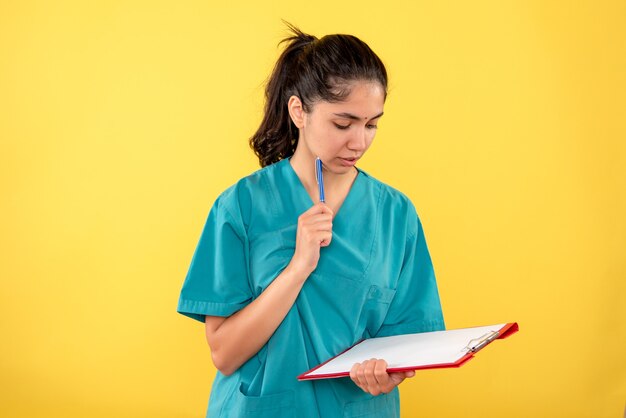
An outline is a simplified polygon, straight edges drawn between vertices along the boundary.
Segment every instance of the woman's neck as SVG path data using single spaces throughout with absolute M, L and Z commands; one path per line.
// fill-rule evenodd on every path
M 323 168 L 323 174 L 326 202 L 335 212 L 340 207 L 348 193 L 358 173 L 357 169 L 353 167 L 352 169 L 345 173 L 335 173 Z M 290 163 L 305 188 L 310 196 L 313 202 L 319 202 L 318 187 L 315 174 L 315 163 L 316 157 L 310 154 L 310 153 L 296 151 L 290 159 Z

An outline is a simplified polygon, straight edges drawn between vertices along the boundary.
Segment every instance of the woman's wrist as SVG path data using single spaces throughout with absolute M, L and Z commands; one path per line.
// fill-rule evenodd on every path
M 299 282 L 304 283 L 312 272 L 312 271 L 301 263 L 299 263 L 296 259 L 292 258 L 292 259 L 288 265 L 285 269 L 285 272 L 292 276 L 296 280 Z

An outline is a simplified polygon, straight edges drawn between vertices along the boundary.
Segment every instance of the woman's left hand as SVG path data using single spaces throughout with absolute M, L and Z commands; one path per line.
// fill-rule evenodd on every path
M 414 377 L 415 372 L 411 371 L 391 373 L 387 373 L 387 361 L 373 358 L 362 363 L 355 363 L 350 372 L 350 376 L 354 383 L 364 391 L 375 396 L 385 393 L 389 393 L 406 378 Z

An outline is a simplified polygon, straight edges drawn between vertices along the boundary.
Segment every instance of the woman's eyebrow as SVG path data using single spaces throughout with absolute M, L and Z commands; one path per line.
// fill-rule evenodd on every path
M 361 118 L 357 116 L 347 112 L 343 112 L 341 113 L 333 113 L 335 116 L 348 119 L 360 121 L 362 119 Z M 371 118 L 370 119 L 370 120 L 375 119 L 380 117 L 385 113 L 383 112 L 382 112 L 377 115 Z

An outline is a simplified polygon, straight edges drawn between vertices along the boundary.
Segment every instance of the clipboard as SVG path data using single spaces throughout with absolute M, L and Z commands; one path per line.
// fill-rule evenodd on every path
M 458 368 L 474 357 L 474 355 L 495 340 L 506 338 L 520 330 L 518 324 L 515 322 L 478 327 L 373 338 L 363 340 L 334 357 L 298 376 L 298 381 L 345 377 L 350 375 L 350 370 L 354 363 L 359 363 L 372 358 L 385 359 L 388 364 L 387 373 L 414 370 L 444 368 Z

